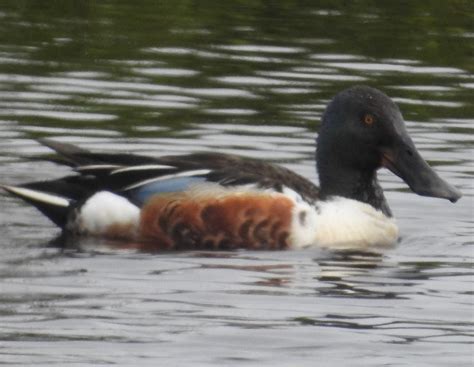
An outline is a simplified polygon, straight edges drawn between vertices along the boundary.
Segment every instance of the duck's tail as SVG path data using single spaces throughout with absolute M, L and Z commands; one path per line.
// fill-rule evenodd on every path
M 17 197 L 22 199 L 35 207 L 57 225 L 62 228 L 66 226 L 70 209 L 79 205 L 96 192 L 106 190 L 114 192 L 119 191 L 130 184 L 129 174 L 123 180 L 114 176 L 114 180 L 109 180 L 109 174 L 111 170 L 124 166 L 135 165 L 158 164 L 155 158 L 144 156 L 121 154 L 94 153 L 71 144 L 60 143 L 49 139 L 38 139 L 40 143 L 52 149 L 57 155 L 46 157 L 46 160 L 73 167 L 80 174 L 67 176 L 59 179 L 35 182 L 12 186 L 0 184 L 0 188 Z M 132 175 L 132 183 L 137 180 L 136 175 Z M 140 177 L 139 180 L 148 179 L 148 176 Z M 80 168 L 88 167 L 87 173 Z M 139 176 L 143 171 L 137 171 Z
M 68 214 L 72 200 L 60 195 L 53 193 L 41 190 L 41 187 L 35 187 L 37 186 L 41 186 L 42 183 L 33 183 L 20 186 L 0 185 L 0 187 L 9 193 L 20 198 L 34 206 L 54 223 L 58 226 L 62 228 L 66 225 Z

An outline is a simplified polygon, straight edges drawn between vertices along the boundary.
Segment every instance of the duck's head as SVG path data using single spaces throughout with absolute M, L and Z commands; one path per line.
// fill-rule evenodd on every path
M 455 202 L 461 197 L 461 192 L 441 178 L 437 174 L 420 155 L 406 130 L 405 123 L 398 107 L 389 97 L 377 89 L 365 86 L 357 86 L 345 90 L 337 94 L 329 104 L 324 114 L 317 142 L 317 162 L 322 192 L 329 186 L 347 187 L 347 180 L 361 180 L 374 178 L 377 168 L 385 167 L 404 180 L 412 191 L 420 195 L 442 198 Z

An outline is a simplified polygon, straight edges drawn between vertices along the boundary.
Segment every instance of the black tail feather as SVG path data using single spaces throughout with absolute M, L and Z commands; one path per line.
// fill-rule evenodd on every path
M 75 176 L 68 176 L 55 180 L 32 182 L 20 185 L 21 187 L 54 195 L 74 201 L 78 201 L 83 200 L 89 196 L 94 192 L 98 190 L 97 182 L 93 177 Z
M 54 162 L 71 166 L 79 166 L 103 164 L 114 164 L 127 166 L 132 165 L 150 164 L 157 163 L 157 159 L 148 156 L 134 155 L 115 153 L 94 153 L 71 144 L 61 143 L 47 138 L 37 139 L 42 144 L 55 151 L 60 156 L 50 158 L 48 159 Z

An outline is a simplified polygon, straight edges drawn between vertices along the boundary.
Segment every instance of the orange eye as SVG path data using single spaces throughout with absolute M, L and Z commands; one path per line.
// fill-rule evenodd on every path
M 375 121 L 375 119 L 373 115 L 369 114 L 365 114 L 363 118 L 363 122 L 367 125 L 372 125 Z

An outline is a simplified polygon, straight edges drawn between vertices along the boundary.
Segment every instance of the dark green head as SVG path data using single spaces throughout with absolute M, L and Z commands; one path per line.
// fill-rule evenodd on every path
M 402 115 L 397 105 L 386 95 L 377 89 L 366 86 L 356 86 L 338 93 L 329 104 L 324 114 L 317 141 L 317 165 L 320 178 L 322 196 L 339 195 L 371 203 L 370 196 L 377 196 L 378 185 L 376 179 L 376 170 L 381 167 L 385 167 L 404 180 L 412 190 L 419 195 L 443 198 L 456 202 L 462 194 L 455 188 L 439 177 L 420 155 L 407 132 Z M 364 195 L 370 198 L 365 200 Z

